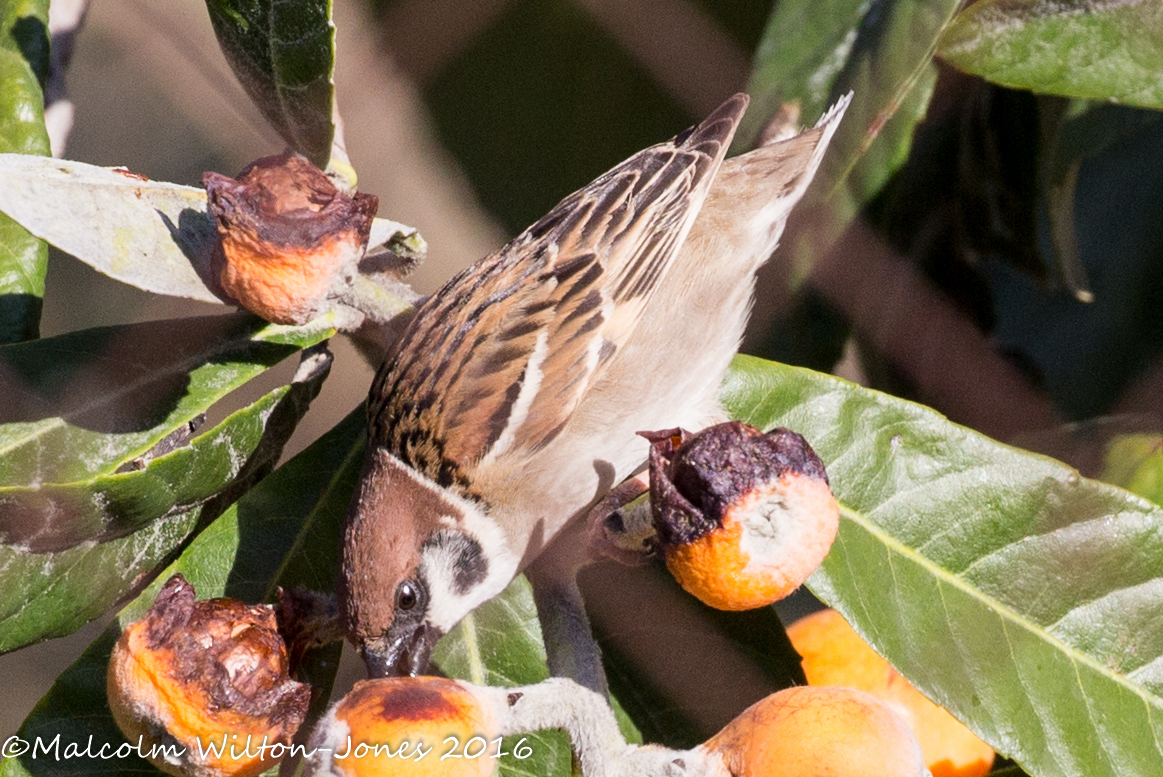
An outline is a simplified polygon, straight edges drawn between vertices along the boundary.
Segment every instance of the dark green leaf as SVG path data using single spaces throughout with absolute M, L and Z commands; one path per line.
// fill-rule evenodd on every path
M 811 121 L 824 112 L 839 93 L 834 87 L 847 62 L 851 59 L 858 32 L 870 8 L 869 0 L 836 0 L 825 4 L 802 1 L 776 3 L 756 52 L 748 91 L 753 99 L 735 142 L 742 148 L 753 148 L 766 123 L 781 110 L 782 105 L 795 103 L 802 119 Z
M 548 677 L 544 645 L 530 586 L 522 575 L 514 580 L 502 594 L 468 615 L 439 642 L 434 652 L 433 660 L 445 674 L 478 684 L 508 686 L 537 683 Z M 569 775 L 571 766 L 570 742 L 564 732 L 553 730 L 524 735 L 533 752 L 527 760 L 517 760 L 511 756 L 499 759 L 498 775 L 526 775 L 530 777 L 550 777 Z M 521 735 L 504 739 L 504 752 L 512 752 Z
M 225 594 L 247 601 L 274 601 L 277 586 L 287 589 L 298 587 L 331 593 L 336 578 L 347 509 L 361 468 L 366 435 L 365 410 L 361 404 L 333 429 L 279 469 L 238 503 L 239 525 L 239 549 L 228 577 Z M 312 701 L 305 721 L 294 741 L 304 745 L 314 724 L 325 711 L 337 672 L 343 644 L 336 642 L 308 650 L 303 657 L 296 678 L 312 685 Z
M 247 601 L 271 600 L 276 585 L 329 588 L 337 568 L 338 543 L 350 493 L 361 465 L 364 436 L 363 412 L 361 407 L 318 441 L 277 470 L 205 529 L 172 565 L 118 615 L 118 619 L 56 682 L 25 722 L 19 735 L 31 741 L 40 736 L 47 742 L 60 733 L 62 753 L 68 742 L 85 743 L 90 735 L 98 746 L 105 741 L 116 747 L 124 740 L 109 712 L 105 692 L 105 674 L 110 652 L 122 627 L 142 617 L 164 582 L 180 571 L 195 588 L 200 599 L 224 595 L 241 597 Z M 56 762 L 42 756 L 35 761 L 27 756 L 0 764 L 0 776 L 99 775 L 158 774 L 152 766 L 136 757 L 107 760 L 85 758 Z M 325 703 L 336 668 L 338 643 L 317 651 L 310 679 L 316 690 L 313 708 Z
M 0 394 L 6 398 L 0 409 L 0 486 L 24 486 L 70 482 L 113 473 L 198 416 L 221 398 L 300 349 L 321 341 L 335 333 L 325 318 L 302 327 L 273 326 L 247 314 L 160 321 L 95 329 L 0 348 Z
M 737 138 L 738 147 L 753 147 L 765 125 L 782 105 L 794 105 L 803 120 L 811 123 L 834 101 L 851 90 L 854 96 L 814 182 L 783 240 L 782 257 L 791 264 L 793 284 L 805 277 L 815 260 L 829 248 L 852 217 L 878 192 L 907 157 L 915 125 L 924 117 L 937 75 L 931 61 L 937 38 L 959 4 L 956 0 L 848 0 L 825 4 L 804 0 L 776 4 L 757 55 L 749 91 L 755 101 Z
M 176 562 L 169 567 L 123 611 L 117 620 L 58 678 L 21 727 L 19 735 L 28 741 L 50 743 L 59 735 L 60 752 L 64 752 L 69 743 L 77 743 L 82 750 L 91 736 L 95 750 L 107 742 L 111 753 L 125 741 L 109 710 L 106 694 L 106 672 L 110 654 L 122 627 L 142 617 L 153 601 L 161 585 L 174 573 L 181 572 L 194 586 L 200 599 L 222 595 L 232 560 L 238 546 L 239 528 L 236 511 L 231 510 L 204 530 Z M 74 775 L 122 775 L 161 774 L 147 762 L 133 755 L 107 759 L 81 758 L 55 760 L 42 754 L 34 760 L 32 750 L 20 758 L 11 758 L 0 764 L 0 777 Z
M 47 0 L 9 0 L 0 6 L 0 153 L 50 154 L 49 142 L 43 119 L 43 87 L 48 71 Z M 0 343 L 16 342 L 37 337 L 47 261 L 47 246 L 4 216 L 0 214 Z
M 287 392 L 281 390 L 269 394 L 243 411 L 233 414 L 215 428 L 164 455 L 144 461 L 141 469 L 100 476 L 78 482 L 28 487 L 0 487 L 0 542 L 6 546 L 19 545 L 25 552 L 37 554 L 62 551 L 88 540 L 103 542 L 129 534 L 170 513 L 190 511 L 233 481 L 247 462 L 262 439 L 265 421 Z
M 108 541 L 84 543 L 55 552 L 32 552 L 24 546 L 2 545 L 0 553 L 0 651 L 11 650 L 36 641 L 69 633 L 101 614 L 146 578 L 179 547 L 199 525 L 205 525 L 271 470 L 287 440 L 321 386 L 326 369 L 312 372 L 288 386 L 280 387 L 256 403 L 233 414 L 220 426 L 235 432 L 225 441 L 231 462 L 220 474 L 208 499 L 194 505 L 174 507 L 130 534 Z M 198 466 L 206 466 L 201 455 Z M 215 430 L 205 436 L 216 437 Z
M 831 553 L 809 583 L 816 595 L 841 611 L 861 635 L 920 688 L 1033 775 L 1157 775 L 1163 717 L 1163 510 L 1122 490 L 1079 477 L 1077 472 L 1052 460 L 1005 446 L 951 423 L 931 410 L 819 374 L 740 356 L 723 392 L 731 414 L 760 426 L 787 426 L 803 434 L 823 459 L 843 511 L 840 532 Z
M 247 601 L 274 601 L 275 585 L 286 587 L 299 586 L 318 591 L 330 591 L 334 585 L 346 512 L 361 467 L 365 438 L 365 410 L 361 404 L 329 432 L 281 467 L 238 504 L 242 529 L 241 547 L 230 573 L 226 594 Z
M 1163 71 L 1163 6 L 1155 0 L 985 0 L 971 5 L 957 17 L 940 39 L 939 55 L 958 68 L 1002 85 L 1042 93 L 1104 100 L 1163 110 L 1163 82 L 1158 75 Z
M 333 74 L 335 49 L 330 0 L 303 0 L 291 3 L 274 0 L 207 0 L 207 7 L 223 53 L 243 87 L 265 117 L 287 143 L 322 169 L 328 165 L 334 131 L 332 112 L 334 95 Z
M 998 261 L 979 264 L 988 285 L 992 323 L 991 335 L 998 349 L 1013 356 L 1041 385 L 1057 411 L 1073 421 L 1109 413 L 1125 389 L 1158 354 L 1163 333 L 1163 309 L 1158 300 L 1163 281 L 1163 232 L 1157 228 L 1163 201 L 1163 113 L 1113 105 L 1095 105 L 1077 115 L 1067 115 L 1044 144 L 1043 182 L 1062 181 L 1073 166 L 1079 165 L 1073 200 L 1072 223 L 1079 261 L 1089 279 L 1094 301 L 1083 305 L 1069 295 L 1055 292 Z M 1044 249 L 1050 242 L 1044 219 L 1038 239 Z M 1044 105 L 1058 98 L 1043 98 Z M 1041 259 L 1050 266 L 1050 256 Z

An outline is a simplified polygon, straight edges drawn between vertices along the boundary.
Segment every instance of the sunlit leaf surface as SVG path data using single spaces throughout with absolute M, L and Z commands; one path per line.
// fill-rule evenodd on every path
M 986 0 L 972 4 L 957 16 L 940 40 L 939 55 L 958 68 L 1004 86 L 1049 94 L 1104 100 L 1141 107 L 1163 109 L 1163 7 L 1154 0 Z
M 43 118 L 44 95 L 42 87 L 48 73 L 49 59 L 47 20 L 48 0 L 10 0 L 0 5 L 0 153 L 49 155 L 50 146 Z M 47 247 L 27 231 L 0 213 L 0 343 L 19 341 L 37 336 L 47 261 Z
M 724 390 L 731 414 L 761 426 L 786 426 L 803 434 L 823 459 L 843 509 L 840 534 L 823 566 L 808 583 L 816 594 L 843 613 L 860 634 L 919 687 L 1033 775 L 1158 775 L 1163 752 L 1163 509 L 1129 493 L 1079 476 L 1076 471 L 1051 459 L 1014 449 L 951 423 L 932 410 L 817 373 L 740 356 Z
M 215 303 L 223 302 L 213 262 L 218 230 L 208 208 L 206 192 L 200 188 L 147 180 L 127 170 L 14 153 L 0 155 L 0 210 L 32 233 L 114 279 L 151 292 Z M 382 245 L 417 262 L 423 259 L 427 245 L 414 228 L 379 217 L 373 221 L 369 243 L 369 252 Z

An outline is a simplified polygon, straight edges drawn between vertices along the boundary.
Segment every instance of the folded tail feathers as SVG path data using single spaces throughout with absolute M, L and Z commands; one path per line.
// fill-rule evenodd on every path
M 763 236 L 760 241 L 772 252 L 789 214 L 803 196 L 818 170 L 829 145 L 851 100 L 850 92 L 839 100 L 824 113 L 814 127 L 727 160 L 719 174 L 719 195 L 736 203 L 736 208 L 751 212 L 748 223 Z

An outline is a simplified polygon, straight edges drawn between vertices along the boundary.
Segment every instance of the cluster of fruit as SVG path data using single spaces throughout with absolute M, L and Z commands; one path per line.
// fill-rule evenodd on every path
M 503 751 L 501 737 L 548 728 L 566 728 L 586 777 L 685 775 L 689 777 L 831 776 L 894 777 L 982 777 L 992 765 L 993 751 L 945 711 L 922 696 L 867 646 L 835 611 L 827 610 L 797 621 L 788 630 L 810 684 L 781 691 L 751 706 L 700 747 L 688 751 L 626 745 L 605 698 L 558 677 L 521 689 L 484 687 L 438 677 L 386 678 L 360 682 L 321 719 L 307 743 L 299 739 L 307 774 L 353 777 L 423 776 L 482 777 L 492 774 L 500 758 L 524 759 L 532 747 L 521 739 Z M 129 739 L 171 746 L 151 759 L 158 768 L 180 777 L 248 777 L 261 773 L 292 751 L 293 740 L 307 713 L 311 690 L 289 677 L 287 653 L 271 607 L 218 598 L 196 602 L 193 587 L 177 575 L 165 585 L 145 618 L 125 629 L 114 649 L 108 675 L 108 696 L 117 722 Z

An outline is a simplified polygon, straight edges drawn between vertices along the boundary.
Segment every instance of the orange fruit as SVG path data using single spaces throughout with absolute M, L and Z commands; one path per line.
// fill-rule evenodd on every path
M 142 744 L 141 753 L 161 770 L 179 777 L 253 777 L 276 764 L 306 715 L 311 688 L 289 678 L 285 648 L 271 608 L 223 598 L 196 602 L 194 588 L 177 574 L 163 588 L 145 618 L 126 627 L 113 649 L 107 675 L 107 694 L 112 714 L 130 745 Z
M 747 709 L 701 747 L 719 754 L 733 777 L 921 777 L 925 771 L 920 749 L 906 723 L 887 706 L 868 694 L 847 688 L 795 687 L 769 696 Z
M 843 686 L 864 691 L 891 705 L 904 717 L 916 736 L 933 777 L 981 777 L 989 772 L 994 759 L 994 751 L 947 711 L 924 696 L 864 642 L 837 611 L 829 609 L 801 618 L 786 630 L 793 645 L 802 657 L 802 664 L 808 683 L 813 686 Z
M 351 777 L 486 777 L 493 773 L 498 745 L 491 717 L 468 688 L 455 680 L 422 676 L 383 678 L 357 682 L 351 691 L 322 720 L 312 740 L 312 747 L 332 748 L 331 758 L 315 763 L 323 774 L 347 775 Z
M 368 240 L 379 198 L 357 192 L 353 197 L 338 189 L 324 173 L 298 154 L 289 153 L 261 158 L 247 167 L 236 180 L 210 171 L 203 176 L 210 212 L 214 215 L 220 237 L 214 260 L 222 290 L 244 308 L 274 323 L 302 324 L 327 310 L 333 299 L 349 288 Z
M 664 551 L 667 567 L 683 588 L 709 606 L 722 610 L 741 611 L 766 606 L 789 595 L 811 575 L 827 555 L 838 528 L 839 514 L 838 505 L 825 480 L 788 471 L 773 482 L 755 488 L 725 510 L 721 526 L 686 544 L 667 546 Z

